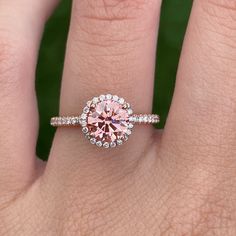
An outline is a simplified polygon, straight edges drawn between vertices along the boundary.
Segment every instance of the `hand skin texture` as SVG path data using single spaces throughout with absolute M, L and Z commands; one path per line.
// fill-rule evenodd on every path
M 127 144 L 112 150 L 97 149 L 85 140 L 79 129 L 73 128 L 59 128 L 56 133 L 48 162 L 44 163 L 36 159 L 35 152 L 38 124 L 38 118 L 34 87 L 34 80 L 38 49 L 45 22 L 57 4 L 57 0 L 0 0 L 0 236 L 58 236 L 62 235 L 91 236 L 150 236 L 154 235 L 161 236 L 236 236 L 236 59 L 236 0 L 195 0 L 193 6 L 181 56 L 173 100 L 165 129 L 160 133 L 150 126 L 138 126 Z M 153 87 L 156 43 L 161 0 L 74 0 L 63 77 L 60 104 L 60 115 L 75 115 L 82 109 L 84 102 L 93 96 L 108 92 L 125 97 L 132 105 L 137 113 L 149 113 L 152 109 Z

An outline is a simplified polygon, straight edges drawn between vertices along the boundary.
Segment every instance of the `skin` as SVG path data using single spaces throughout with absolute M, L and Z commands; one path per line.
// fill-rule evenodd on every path
M 35 146 L 37 137 L 38 117 L 34 87 L 34 77 L 39 45 L 45 22 L 57 4 L 57 0 L 0 0 L 0 179 L 0 236 L 75 235 L 128 235 L 196 236 L 209 235 L 236 235 L 236 108 L 236 2 L 232 0 L 194 0 L 180 61 L 174 97 L 165 129 L 161 132 L 157 132 L 150 126 L 137 126 L 128 143 L 117 149 L 107 150 L 100 149 L 88 144 L 79 129 L 59 128 L 56 133 L 48 162 L 44 164 L 35 157 Z M 157 32 L 161 0 L 74 0 L 62 85 L 60 105 L 60 115 L 75 115 L 82 109 L 85 101 L 98 94 L 110 93 L 125 97 L 137 113 L 151 113 Z

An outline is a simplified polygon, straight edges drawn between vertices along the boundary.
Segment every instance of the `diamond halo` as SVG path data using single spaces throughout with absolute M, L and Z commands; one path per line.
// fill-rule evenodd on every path
M 106 94 L 108 95 L 101 95 L 98 97 L 94 97 L 91 101 L 87 102 L 85 108 L 84 106 L 83 112 L 80 116 L 79 122 L 82 127 L 82 131 L 85 135 L 86 138 L 90 140 L 90 143 L 100 147 L 108 148 L 112 148 L 121 145 L 128 140 L 129 135 L 131 135 L 133 127 L 130 117 L 133 112 L 129 104 L 125 102 L 124 98 L 119 97 L 116 95 Z

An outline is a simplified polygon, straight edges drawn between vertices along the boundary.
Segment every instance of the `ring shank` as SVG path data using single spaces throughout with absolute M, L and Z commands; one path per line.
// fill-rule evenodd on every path
M 59 116 L 61 117 L 52 117 L 50 122 L 51 126 L 57 127 L 66 126 L 76 126 L 80 125 L 80 117 L 78 116 L 67 116 L 69 117 L 63 116 Z
M 58 117 L 52 117 L 50 123 L 51 125 L 55 127 L 76 126 L 81 125 L 81 121 L 82 123 L 80 116 L 62 116 Z M 129 121 L 134 124 L 156 124 L 160 122 L 160 118 L 159 115 L 155 114 L 135 114 L 129 117 Z

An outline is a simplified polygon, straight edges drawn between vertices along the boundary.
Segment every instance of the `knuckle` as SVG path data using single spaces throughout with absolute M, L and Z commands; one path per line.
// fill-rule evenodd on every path
M 106 80 L 106 90 L 124 89 L 124 87 L 131 88 L 128 86 L 124 86 L 124 84 L 133 85 L 132 79 L 125 79 L 131 68 L 127 68 L 127 61 L 133 61 L 133 65 L 140 69 L 139 57 L 143 55 L 140 48 L 148 46 L 151 38 L 155 36 L 157 21 L 157 10 L 159 1 L 153 0 L 84 0 L 81 1 L 75 1 L 73 8 L 71 28 L 68 47 L 68 51 L 73 52 L 67 58 L 70 65 L 70 69 L 75 76 L 86 77 L 87 79 L 81 80 L 85 89 L 91 92 L 91 84 L 88 83 L 89 79 L 94 81 L 96 85 L 96 90 L 104 90 L 104 86 L 101 82 Z M 136 77 L 140 77 L 139 69 L 131 76 Z M 85 69 L 83 68 L 92 68 L 92 70 Z M 96 81 L 99 76 L 99 81 Z M 79 64 L 83 66 L 78 67 Z
M 141 37 L 142 33 L 150 28 L 154 28 L 156 19 L 151 13 L 154 13 L 157 7 L 153 0 L 112 0 L 114 1 L 106 0 L 90 0 L 88 1 L 76 1 L 74 5 L 74 15 L 72 23 L 73 31 L 78 39 L 83 39 L 85 43 L 96 46 L 110 46 L 135 40 Z M 130 32 L 132 28 L 132 35 Z
M 111 0 L 113 1 L 107 0 L 88 0 L 84 1 L 76 1 L 75 4 L 75 10 L 81 15 L 80 13 L 81 11 L 85 13 L 85 16 L 92 17 L 94 17 L 94 19 L 111 21 L 135 18 L 139 16 L 139 14 L 149 7 L 151 3 L 155 2 L 154 1 L 144 0 Z

